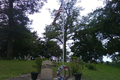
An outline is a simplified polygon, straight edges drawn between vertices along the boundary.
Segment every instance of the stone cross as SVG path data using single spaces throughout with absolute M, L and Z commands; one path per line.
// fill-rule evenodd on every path
M 42 63 L 41 69 L 41 73 L 40 80 L 53 80 L 53 73 L 52 62 L 48 60 L 44 61 Z

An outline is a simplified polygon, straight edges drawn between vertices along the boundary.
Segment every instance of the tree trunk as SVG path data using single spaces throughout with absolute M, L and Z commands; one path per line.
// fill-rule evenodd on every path
M 8 30 L 9 28 L 8 39 L 8 43 L 7 54 L 7 58 L 10 59 L 12 58 L 13 54 L 13 0 L 9 0 L 9 16 L 8 14 L 9 22 L 9 26 Z
M 8 39 L 9 39 L 8 42 L 7 54 L 7 58 L 10 59 L 12 59 L 13 55 L 13 38 L 11 34 Z

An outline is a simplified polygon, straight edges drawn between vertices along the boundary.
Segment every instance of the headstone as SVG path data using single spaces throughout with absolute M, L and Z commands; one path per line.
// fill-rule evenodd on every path
M 40 80 L 53 80 L 53 73 L 52 62 L 48 60 L 42 62 L 41 73 Z
M 28 54 L 26 59 L 29 60 L 30 60 L 30 54 Z

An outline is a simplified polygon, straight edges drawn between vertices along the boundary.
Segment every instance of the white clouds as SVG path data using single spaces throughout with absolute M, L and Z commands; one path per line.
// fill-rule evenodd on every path
M 53 19 L 52 20 L 49 12 L 47 9 L 50 8 L 51 10 L 55 9 L 59 9 L 60 4 L 57 2 L 56 1 L 58 0 L 48 0 L 48 3 L 44 4 L 46 5 L 42 7 L 44 8 L 41 10 L 41 13 L 36 13 L 32 15 L 29 16 L 30 19 L 33 19 L 33 24 L 32 22 L 31 28 L 35 28 L 33 30 L 37 31 L 37 33 L 38 33 L 40 37 L 42 37 L 42 33 L 44 32 L 45 25 L 48 25 L 52 23 Z M 102 1 L 94 0 L 81 0 L 80 6 L 81 6 L 86 9 L 82 11 L 81 14 L 81 15 L 85 15 L 93 10 L 94 10 L 99 6 L 103 6 L 103 2 Z M 63 0 L 65 1 L 67 0 Z
M 33 20 L 33 22 L 31 26 L 30 27 L 35 29 L 32 29 L 38 32 L 36 33 L 38 33 L 41 38 L 42 36 L 43 31 L 44 32 L 45 25 L 51 24 L 52 23 L 52 19 L 51 19 L 49 11 L 46 9 L 50 8 L 51 10 L 60 8 L 57 6 L 59 6 L 57 2 L 55 1 L 57 0 L 51 0 L 53 1 L 48 0 L 48 4 L 47 2 L 41 11 L 41 13 L 36 13 L 32 15 L 29 15 L 29 18 Z
M 85 15 L 90 12 L 91 12 L 97 8 L 98 7 L 103 7 L 104 6 L 102 1 L 94 0 L 81 0 L 80 6 L 81 5 L 84 9 L 81 13 L 81 15 Z
M 112 62 L 111 58 L 106 56 L 103 56 L 103 60 L 104 62 L 108 61 Z

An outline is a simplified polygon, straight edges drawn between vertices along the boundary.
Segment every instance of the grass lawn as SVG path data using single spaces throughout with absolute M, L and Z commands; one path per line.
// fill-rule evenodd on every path
M 31 66 L 36 62 L 34 61 L 28 61 L 12 60 L 0 60 L 0 80 L 3 80 L 7 78 L 12 77 L 19 76 L 21 74 L 27 74 L 33 71 L 36 71 L 36 69 Z M 85 67 L 84 66 L 83 73 L 82 77 L 89 80 L 120 80 L 120 68 L 113 66 L 107 65 L 97 64 L 96 66 L 97 70 L 90 70 Z M 55 75 L 58 68 L 60 66 L 62 65 L 62 62 L 59 62 L 58 67 L 54 67 L 53 66 L 53 71 L 54 75 Z M 66 66 L 69 66 L 69 63 L 65 63 Z
M 120 80 L 120 68 L 113 66 L 109 65 L 97 64 L 96 65 L 97 70 L 90 70 L 86 67 L 84 65 L 84 69 L 82 71 L 82 75 L 83 73 L 82 78 L 84 78 L 88 80 Z M 58 68 L 59 67 L 55 67 L 54 70 L 54 75 L 55 73 Z M 65 63 L 66 66 L 70 64 L 69 63 Z M 63 64 L 61 63 L 60 63 L 59 66 Z
M 35 69 L 31 66 L 33 65 L 35 61 L 27 61 L 13 60 L 0 60 L 0 80 L 3 80 L 9 77 L 13 77 L 18 76 L 21 74 L 27 74 L 33 71 L 35 71 Z
M 108 65 L 97 64 L 96 66 L 97 70 L 89 70 L 88 68 L 84 67 L 83 72 L 83 76 L 81 77 L 85 78 L 89 80 L 120 80 L 120 68 L 114 66 Z

